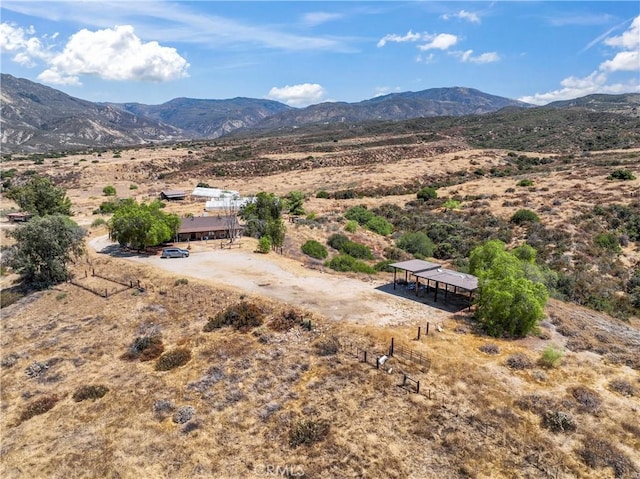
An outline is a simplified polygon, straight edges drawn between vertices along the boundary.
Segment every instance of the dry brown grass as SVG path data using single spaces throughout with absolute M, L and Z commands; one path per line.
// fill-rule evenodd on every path
M 515 341 L 486 338 L 476 332 L 468 315 L 429 308 L 406 308 L 405 321 L 384 326 L 378 314 L 364 325 L 318 317 L 298 306 L 282 304 L 190 278 L 187 284 L 176 284 L 177 276 L 103 255 L 91 254 L 91 263 L 77 265 L 77 277 L 92 266 L 122 280 L 140 280 L 145 290 L 129 290 L 105 299 L 68 284 L 30 296 L 2 310 L 0 416 L 2 442 L 1 477 L 115 477 L 228 478 L 263 477 L 267 466 L 287 467 L 311 477 L 463 478 L 634 477 L 640 467 L 637 409 L 638 322 L 622 324 L 598 313 L 551 300 L 547 309 L 552 319 L 542 335 Z M 60 159 L 58 164 L 18 166 L 59 177 L 74 203 L 75 219 L 87 226 L 96 218 L 91 213 L 104 199 L 101 188 L 112 183 L 120 196 L 148 200 L 165 188 L 192 189 L 199 180 L 249 193 L 265 190 L 283 194 L 299 189 L 311 196 L 304 208 L 332 219 L 321 226 L 289 224 L 283 264 L 292 271 L 308 266 L 322 269 L 299 252 L 306 239 L 322 240 L 344 227 L 337 219 L 350 205 L 365 204 L 371 208 L 388 202 L 403 206 L 414 194 L 335 201 L 313 198 L 316 191 L 401 184 L 423 175 L 448 175 L 460 170 L 503 166 L 506 152 L 473 150 L 444 153 L 424 149 L 404 158 L 394 150 L 375 147 L 378 163 L 357 165 L 358 155 L 344 155 L 344 166 L 334 162 L 343 152 L 328 154 L 271 146 L 260 155 L 278 160 L 302 158 L 310 154 L 327 159 L 329 166 L 267 176 L 214 177 L 202 169 L 180 170 L 181 158 L 189 157 L 185 147 L 124 150 L 119 159 L 110 152 L 81 163 L 79 156 Z M 482 178 L 439 190 L 440 196 L 482 196 L 483 207 L 506 219 L 519 207 L 534 209 L 548 223 L 574 228 L 565 221 L 580 208 L 625 201 L 639 184 L 637 180 L 603 190 L 604 165 L 585 161 L 566 169 L 531 176 L 536 190 L 507 192 L 522 177 Z M 154 362 L 119 360 L 140 337 L 161 337 L 164 351 L 188 350 L 191 360 L 168 372 L 155 371 Z M 227 327 L 203 333 L 207 320 L 244 300 L 258 302 L 266 324 L 243 333 Z M 523 353 L 534 359 L 552 343 L 564 351 L 563 362 L 556 368 L 543 370 L 533 362 L 526 370 L 506 367 L 507 359 Z M 432 360 L 428 369 L 405 358 L 393 357 L 378 371 L 370 360 L 387 352 L 392 338 Z M 379 254 L 393 242 L 360 229 L 353 236 Z M 88 385 L 100 385 L 110 391 L 96 401 L 74 401 L 73 394 Z M 202 212 L 201 202 L 170 203 L 166 209 L 182 214 Z M 420 382 L 420 395 L 399 387 L 404 374 Z M 416 341 L 416 327 L 431 320 L 431 333 Z M 354 356 L 355 347 L 369 351 L 369 365 Z M 629 246 L 624 255 L 632 265 L 640 253 Z M 35 363 L 48 365 L 35 376 L 25 373 Z M 312 331 L 299 328 L 299 318 L 312 319 Z M 161 171 L 176 171 L 170 180 L 157 179 Z M 558 412 L 570 414 L 576 425 L 573 429 Z M 243 240 L 243 249 L 254 250 L 254 240 Z M 91 237 L 106 234 L 103 227 L 91 231 Z M 354 309 L 369 299 L 352 298 Z M 44 412 L 21 420 L 28 410 Z M 9 278 L 2 278 L 3 289 L 10 285 Z

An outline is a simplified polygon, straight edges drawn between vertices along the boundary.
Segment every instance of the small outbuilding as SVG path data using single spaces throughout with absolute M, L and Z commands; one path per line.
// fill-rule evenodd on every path
M 160 195 L 161 199 L 166 200 L 172 201 L 173 200 L 184 200 L 186 197 L 186 192 L 185 192 L 181 190 L 164 190 L 160 192 Z
M 10 222 L 25 222 L 29 220 L 32 216 L 31 214 L 23 212 L 16 212 L 14 213 L 9 213 L 8 212 L 7 217 Z

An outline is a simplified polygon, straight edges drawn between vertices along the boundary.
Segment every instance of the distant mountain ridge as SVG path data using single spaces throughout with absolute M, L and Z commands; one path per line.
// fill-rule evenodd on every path
M 417 92 L 394 93 L 354 103 L 328 102 L 301 108 L 293 108 L 276 101 L 241 97 L 223 100 L 176 98 L 160 105 L 147 105 L 139 103 L 96 103 L 72 97 L 58 90 L 24 79 L 2 74 L 0 88 L 1 110 L 1 142 L 3 153 L 24 153 L 84 149 L 82 148 L 130 146 L 160 142 L 172 142 L 190 139 L 213 139 L 235 132 L 279 130 L 317 124 L 361 123 L 371 121 L 393 121 L 432 117 L 457 117 L 486 114 L 501 111 L 526 111 L 534 105 L 485 93 L 475 89 L 459 87 L 429 89 Z M 622 95 L 595 95 L 566 102 L 556 102 L 542 108 L 585 108 L 598 111 L 637 115 L 640 94 Z

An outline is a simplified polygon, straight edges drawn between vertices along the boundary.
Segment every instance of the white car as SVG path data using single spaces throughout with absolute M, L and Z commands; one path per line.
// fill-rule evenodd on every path
M 164 248 L 162 251 L 161 258 L 184 258 L 189 257 L 189 251 L 185 249 L 177 248 Z

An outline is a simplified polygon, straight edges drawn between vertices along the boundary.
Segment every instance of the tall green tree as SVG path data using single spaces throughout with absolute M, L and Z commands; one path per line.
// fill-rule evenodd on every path
M 291 191 L 287 197 L 287 204 L 290 215 L 302 215 L 306 213 L 303 206 L 305 199 L 304 194 L 299 191 Z
M 256 238 L 269 237 L 273 248 L 278 248 L 283 245 L 285 236 L 286 228 L 281 217 L 283 205 L 281 199 L 271 193 L 262 192 L 257 194 L 256 199 L 253 203 L 248 204 L 241 208 L 239 215 L 246 223 L 245 232 L 248 235 Z
M 71 216 L 71 200 L 66 196 L 66 192 L 62 187 L 58 187 L 53 184 L 49 178 L 37 175 L 35 175 L 27 183 L 9 189 L 6 194 L 7 198 L 14 200 L 20 207 L 23 210 L 37 216 L 41 216 L 59 214 Z
M 160 244 L 174 238 L 180 226 L 180 219 L 177 214 L 163 213 L 162 208 L 162 203 L 158 201 L 150 203 L 138 203 L 134 200 L 129 199 L 122 202 L 109 221 L 108 226 L 111 238 L 122 244 L 127 244 L 139 249 Z
M 16 243 L 12 248 L 9 264 L 22 278 L 24 282 L 33 287 L 44 288 L 67 280 L 69 276 L 68 265 L 76 258 L 84 253 L 84 241 L 85 231 L 65 215 L 50 215 L 42 217 L 34 217 L 28 222 L 7 234 L 16 239 Z
M 504 243 L 497 240 L 492 240 L 474 249 L 470 256 L 470 272 L 479 277 L 479 296 L 476 306 L 476 318 L 482 322 L 488 334 L 495 336 L 523 337 L 533 330 L 544 315 L 544 307 L 548 298 L 547 288 L 540 282 L 529 280 L 532 257 L 531 251 L 518 249 L 517 253 L 526 258 L 523 262 L 517 255 L 507 251 Z

